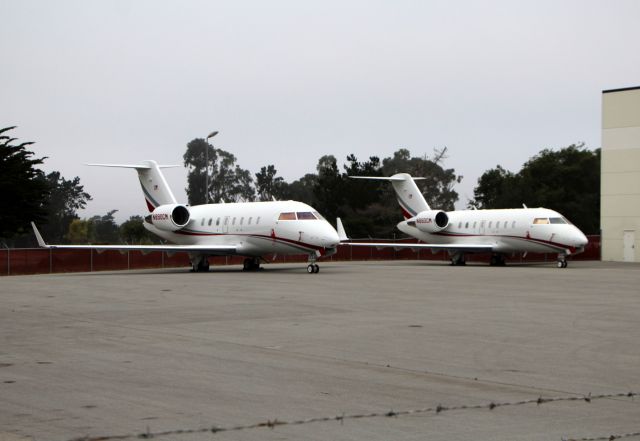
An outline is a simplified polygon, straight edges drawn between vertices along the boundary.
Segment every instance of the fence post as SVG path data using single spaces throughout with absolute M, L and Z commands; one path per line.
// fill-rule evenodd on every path
M 49 250 L 49 272 L 51 275 L 52 271 L 52 253 L 53 251 L 50 247 Z
M 10 271 L 11 267 L 10 262 L 11 261 L 10 257 L 10 250 L 11 249 L 7 248 L 7 275 L 10 275 Z
M 90 272 L 93 272 L 93 249 L 90 249 Z
M 127 268 L 128 270 L 132 269 L 130 267 L 130 250 L 127 250 Z
M 164 263 L 164 258 L 165 252 L 163 251 L 161 251 L 161 267 L 163 270 L 165 266 Z

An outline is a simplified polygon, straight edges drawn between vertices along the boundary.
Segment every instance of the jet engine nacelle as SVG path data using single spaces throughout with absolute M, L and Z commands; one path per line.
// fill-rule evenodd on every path
M 438 210 L 427 210 L 417 214 L 415 220 L 417 229 L 424 232 L 431 233 L 435 233 L 444 230 L 449 224 L 449 219 L 446 212 Z
M 179 204 L 169 204 L 165 205 L 161 205 L 154 209 L 150 216 L 151 223 L 160 230 L 169 231 L 176 231 L 181 229 L 187 225 L 190 219 L 190 212 L 186 206 Z

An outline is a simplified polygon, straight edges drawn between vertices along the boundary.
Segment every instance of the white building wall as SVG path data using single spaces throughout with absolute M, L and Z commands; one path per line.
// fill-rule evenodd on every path
M 626 89 L 603 91 L 602 112 L 601 205 L 602 261 L 640 261 L 640 87 Z

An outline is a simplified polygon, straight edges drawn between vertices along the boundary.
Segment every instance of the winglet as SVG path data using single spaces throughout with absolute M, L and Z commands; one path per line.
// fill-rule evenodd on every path
M 31 224 L 39 246 L 43 248 L 49 248 L 49 247 L 45 242 L 43 238 L 37 228 L 34 222 L 31 222 Z
M 344 227 L 340 218 L 338 217 L 336 222 L 337 224 L 337 231 L 339 238 L 340 241 L 343 242 L 348 241 L 349 239 L 345 231 Z

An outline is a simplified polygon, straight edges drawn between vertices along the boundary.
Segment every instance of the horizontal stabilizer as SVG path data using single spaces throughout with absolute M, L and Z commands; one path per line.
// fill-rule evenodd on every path
M 93 163 L 88 163 L 87 166 L 111 167 L 116 168 L 126 168 L 142 170 L 151 168 L 151 166 L 147 164 L 115 164 Z M 180 165 L 158 165 L 158 168 L 169 168 L 180 167 Z
M 391 181 L 404 181 L 407 179 L 404 177 L 393 176 L 391 177 L 386 177 L 364 176 L 348 176 L 349 178 L 356 179 L 378 180 Z M 417 180 L 423 180 L 427 178 L 422 177 L 411 177 L 414 181 Z
M 407 173 L 398 173 L 388 177 L 366 176 L 348 176 L 353 179 L 380 180 L 390 182 L 394 189 L 396 196 L 404 217 L 408 219 L 415 216 L 419 213 L 426 210 L 430 210 L 429 206 L 417 185 L 414 181 L 426 179 L 423 177 L 413 177 Z

